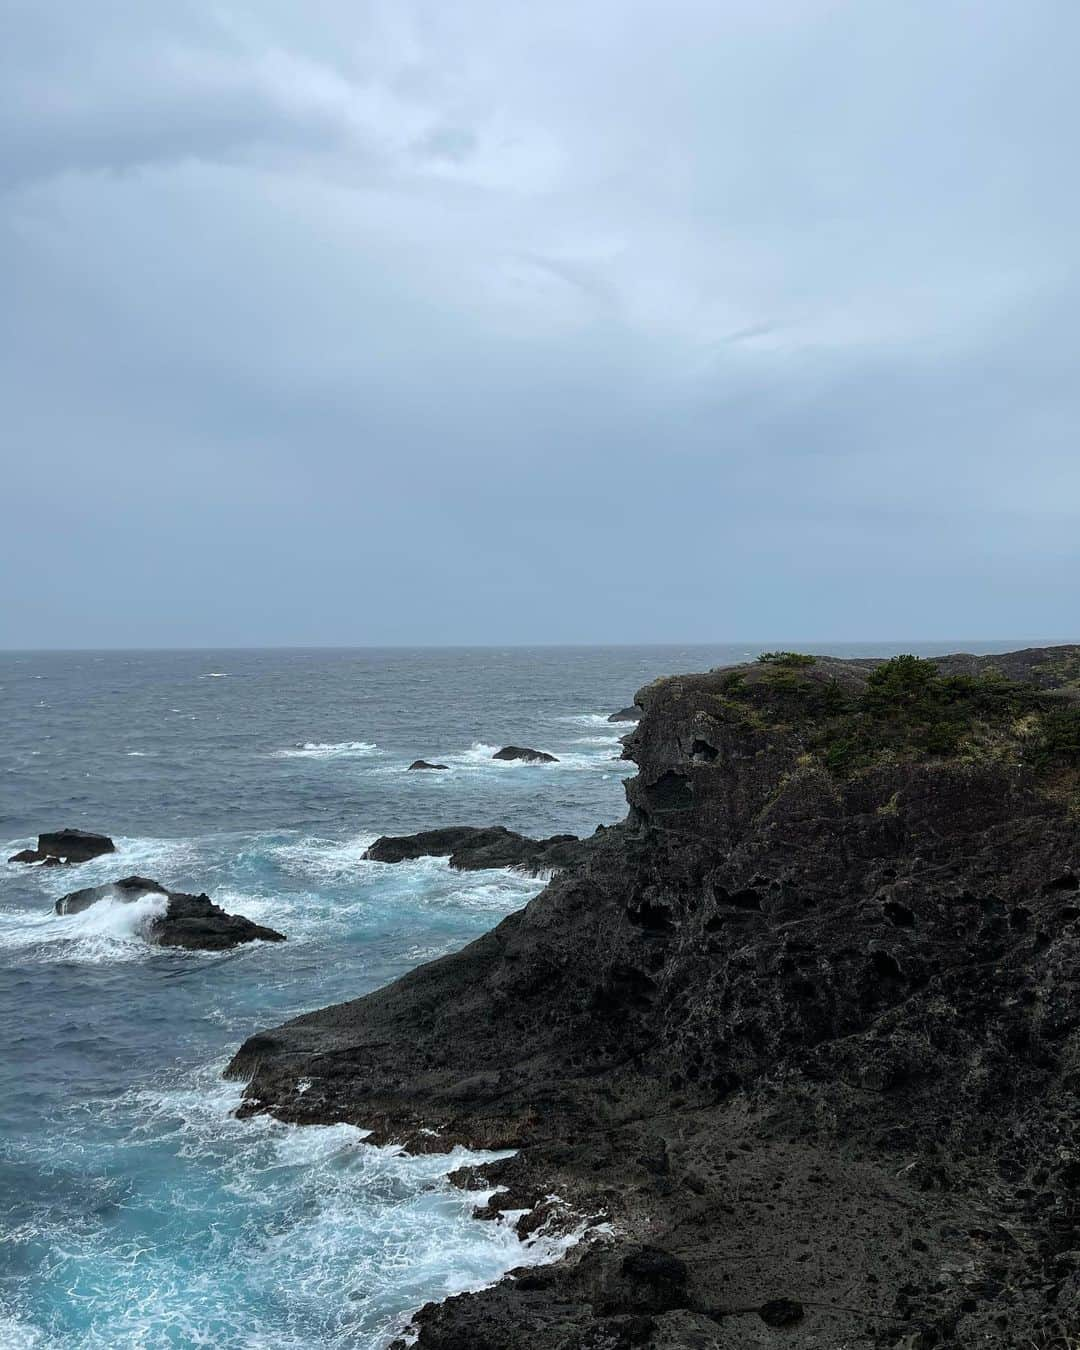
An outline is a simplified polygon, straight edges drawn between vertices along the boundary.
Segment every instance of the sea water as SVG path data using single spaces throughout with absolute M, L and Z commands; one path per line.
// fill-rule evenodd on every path
M 490 1283 L 511 1267 L 553 1259 L 557 1246 L 520 1243 L 509 1226 L 470 1219 L 478 1197 L 449 1187 L 445 1173 L 482 1155 L 412 1156 L 368 1145 L 353 1126 L 301 1127 L 233 1118 L 241 1089 L 220 1072 L 244 1037 L 299 1013 L 376 989 L 419 963 L 459 948 L 529 901 L 543 883 L 505 870 L 453 873 L 443 858 L 385 866 L 362 858 L 375 836 L 451 824 L 502 824 L 529 834 L 587 833 L 624 815 L 623 780 L 635 767 L 618 757 L 627 727 L 606 719 L 657 674 L 708 668 L 755 654 L 742 646 L 469 650 L 0 653 L 0 830 L 4 859 L 42 831 L 71 826 L 110 833 L 119 852 L 78 867 L 41 869 L 0 862 L 0 1347 L 326 1347 L 374 1350 L 394 1337 L 423 1302 Z M 161 897 L 101 902 L 76 915 L 55 916 L 52 903 L 66 891 L 136 873 L 175 889 L 207 892 L 227 909 L 287 933 L 287 944 L 253 944 L 224 953 L 169 951 L 145 941 Z M 490 756 L 509 741 L 556 754 L 555 765 L 506 764 Z M 408 772 L 416 757 L 449 765 L 445 772 Z

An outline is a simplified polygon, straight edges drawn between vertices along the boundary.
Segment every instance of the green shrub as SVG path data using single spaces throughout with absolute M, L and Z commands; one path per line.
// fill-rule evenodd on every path
M 761 663 L 791 668 L 804 667 L 814 665 L 816 658 L 812 655 L 790 651 L 768 651 L 761 653 L 757 659 Z

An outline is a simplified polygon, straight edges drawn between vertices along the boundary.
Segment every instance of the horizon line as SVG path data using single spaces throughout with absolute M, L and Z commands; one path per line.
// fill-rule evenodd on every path
M 973 643 L 979 645 L 1011 643 L 1042 647 L 1080 644 L 1080 638 L 1026 636 L 994 637 L 905 637 L 787 639 L 692 639 L 603 642 L 540 641 L 534 642 L 430 643 L 307 644 L 285 643 L 234 645 L 197 644 L 178 646 L 156 645 L 149 646 L 15 647 L 0 646 L 0 656 L 82 654 L 237 652 L 286 652 L 437 651 L 475 651 L 555 649 L 609 649 L 742 646 L 764 650 L 774 650 L 781 641 L 796 642 L 801 646 L 834 646 L 861 647 L 877 645 L 940 645 L 946 643 Z

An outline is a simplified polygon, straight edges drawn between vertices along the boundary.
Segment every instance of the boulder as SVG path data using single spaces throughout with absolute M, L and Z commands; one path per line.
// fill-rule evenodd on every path
M 101 900 L 112 898 L 130 902 L 149 894 L 167 895 L 168 903 L 163 914 L 150 923 L 147 933 L 148 939 L 157 945 L 200 950 L 223 950 L 255 940 L 278 942 L 286 940 L 284 935 L 272 929 L 256 924 L 242 916 L 229 914 L 213 903 L 206 894 L 195 895 L 169 891 L 159 883 L 147 878 L 132 876 L 117 881 L 75 891 L 56 901 L 54 908 L 58 915 L 78 914 Z
M 408 771 L 421 770 L 447 770 L 449 766 L 439 763 L 432 763 L 422 759 L 419 759 L 412 762 L 408 767 Z
M 546 873 L 565 869 L 577 862 L 584 844 L 576 836 L 565 834 L 538 840 L 526 837 L 500 826 L 490 827 L 448 827 L 405 836 L 382 836 L 364 854 L 365 859 L 390 863 L 430 856 L 449 856 L 451 867 L 460 870 L 478 870 L 486 868 L 511 868 L 532 873 Z
M 632 705 L 621 709 L 611 714 L 607 719 L 609 723 L 628 722 L 637 722 L 642 718 L 643 712 L 641 708 Z
M 493 754 L 492 759 L 503 761 L 518 761 L 534 763 L 555 763 L 559 760 L 553 755 L 527 747 L 515 746 L 511 745 L 502 748 Z
M 39 835 L 37 849 L 38 854 L 57 857 L 68 863 L 81 863 L 116 851 L 114 843 L 108 836 L 84 831 L 79 829 L 65 829 Z
M 20 863 L 31 864 L 45 862 L 48 856 L 35 849 L 23 849 L 8 858 L 8 863 Z

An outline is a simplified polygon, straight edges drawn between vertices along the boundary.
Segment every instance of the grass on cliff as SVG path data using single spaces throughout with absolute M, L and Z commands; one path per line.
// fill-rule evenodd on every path
M 850 693 L 837 680 L 810 673 L 815 659 L 796 653 L 764 653 L 760 660 L 769 670 L 752 682 L 743 676 L 729 680 L 724 699 L 747 710 L 755 724 L 803 729 L 807 752 L 840 777 L 881 762 L 932 758 L 991 759 L 1025 763 L 1039 770 L 1070 766 L 1080 769 L 1080 708 L 1060 692 L 1008 679 L 993 671 L 977 676 L 940 674 L 934 662 L 910 655 L 898 656 L 871 670 L 861 691 Z

